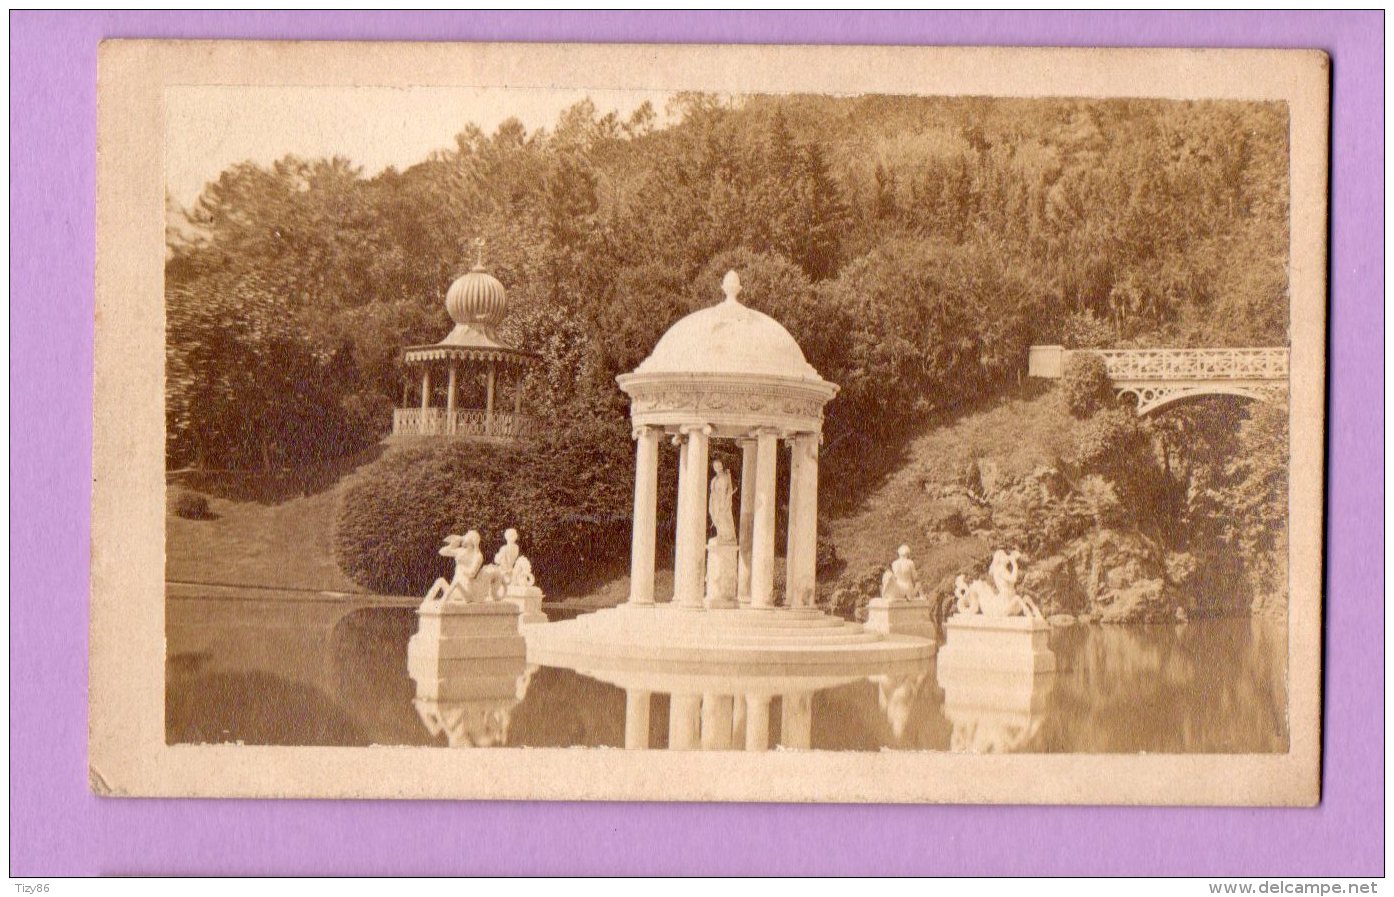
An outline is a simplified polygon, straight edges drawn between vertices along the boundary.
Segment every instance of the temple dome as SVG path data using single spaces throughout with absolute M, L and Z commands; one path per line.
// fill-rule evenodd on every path
M 772 317 L 742 304 L 736 298 L 740 283 L 728 275 L 726 299 L 718 304 L 691 313 L 674 324 L 660 339 L 649 357 L 636 368 L 635 375 L 667 373 L 680 374 L 716 374 L 773 376 L 821 381 L 819 374 L 806 360 L 798 344 L 785 328 Z
M 478 266 L 453 282 L 447 293 L 445 303 L 448 312 L 456 325 L 476 325 L 491 329 L 503 321 L 507 314 L 507 303 L 506 292 L 501 282 Z

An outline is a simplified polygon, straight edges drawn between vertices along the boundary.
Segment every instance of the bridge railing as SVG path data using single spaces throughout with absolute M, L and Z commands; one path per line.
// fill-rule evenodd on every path
M 1289 375 L 1289 350 L 1285 347 L 1194 349 L 1151 349 L 1067 350 L 1059 346 L 1031 346 L 1027 371 L 1032 377 L 1060 378 L 1069 357 L 1075 351 L 1088 351 L 1103 358 L 1112 381 L 1257 380 L 1283 380 Z

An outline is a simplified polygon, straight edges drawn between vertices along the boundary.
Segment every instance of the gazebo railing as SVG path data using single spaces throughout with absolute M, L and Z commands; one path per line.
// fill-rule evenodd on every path
M 491 415 L 480 409 L 466 409 L 453 411 L 453 422 L 448 411 L 438 408 L 398 408 L 394 410 L 393 436 L 489 437 L 498 438 L 517 438 L 533 435 L 537 427 L 535 419 L 527 415 L 496 411 Z

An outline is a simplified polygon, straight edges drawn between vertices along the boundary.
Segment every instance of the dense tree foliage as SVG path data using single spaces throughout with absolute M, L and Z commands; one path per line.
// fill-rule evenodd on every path
M 717 301 L 720 274 L 737 267 L 747 287 L 741 298 L 784 322 L 820 373 L 843 388 L 827 415 L 829 463 L 860 458 L 870 444 L 893 443 L 930 413 L 948 414 L 990 397 L 1024 376 L 1028 345 L 1271 345 L 1287 343 L 1287 120 L 1281 104 L 1107 100 L 799 96 L 726 99 L 689 93 L 674 98 L 664 128 L 647 105 L 625 121 L 578 103 L 546 131 L 507 121 L 492 134 L 466 127 L 453 146 L 407 169 L 366 176 L 348 160 L 286 158 L 270 166 L 234 165 L 208 186 L 170 237 L 165 286 L 169 321 L 169 458 L 173 464 L 238 467 L 286 464 L 346 452 L 379 436 L 405 386 L 399 348 L 440 338 L 449 329 L 441 298 L 452 279 L 474 262 L 470 240 L 485 238 L 488 268 L 508 287 L 513 312 L 506 329 L 546 361 L 527 385 L 529 405 L 546 415 L 556 441 L 546 449 L 576 479 L 551 495 L 601 517 L 627 514 L 631 472 L 624 402 L 612 379 L 640 362 L 666 327 L 691 309 Z M 855 490 L 866 464 L 849 463 L 830 489 Z M 1172 441 L 1168 463 L 1195 463 L 1188 443 Z

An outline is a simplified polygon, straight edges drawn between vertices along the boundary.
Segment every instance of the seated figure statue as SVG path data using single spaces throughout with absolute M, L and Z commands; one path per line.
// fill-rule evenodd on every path
M 897 558 L 883 574 L 881 588 L 881 598 L 888 600 L 920 600 L 920 586 L 918 574 L 915 564 L 910 558 L 910 549 L 906 544 L 897 549 Z
M 496 553 L 494 559 L 494 564 L 507 576 L 512 574 L 514 566 L 520 555 L 520 548 L 518 544 L 519 533 L 515 528 L 509 528 L 504 533 L 505 542 Z
M 535 585 L 535 578 L 532 572 L 530 560 L 525 556 L 520 555 L 513 566 L 509 584 L 512 589 L 526 589 Z

